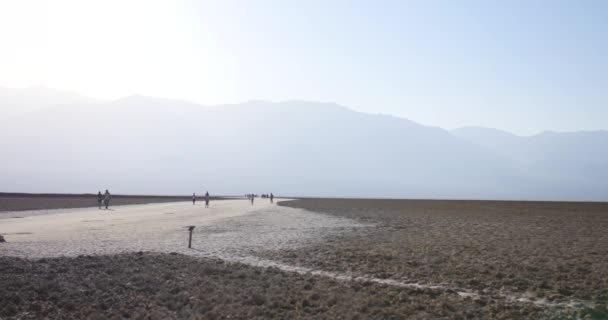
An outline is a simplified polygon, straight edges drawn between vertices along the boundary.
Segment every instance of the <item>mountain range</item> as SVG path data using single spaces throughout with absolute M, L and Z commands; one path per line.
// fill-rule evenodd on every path
M 132 96 L 113 101 L 100 101 L 69 92 L 62 92 L 42 87 L 22 89 L 0 88 L 0 192 L 94 192 L 107 188 L 117 193 L 150 194 L 185 194 L 208 191 L 213 194 L 236 194 L 269 192 L 295 196 L 493 199 L 608 200 L 608 131 L 558 133 L 548 132 L 524 137 L 490 128 L 468 127 L 451 131 L 422 125 L 399 117 L 361 113 L 336 104 L 301 101 L 271 102 L 253 101 L 230 105 L 204 106 L 184 101 L 138 96 Z

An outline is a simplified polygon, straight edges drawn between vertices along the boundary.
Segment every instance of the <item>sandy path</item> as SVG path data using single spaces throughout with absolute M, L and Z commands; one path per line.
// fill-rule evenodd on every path
M 301 245 L 309 240 L 364 226 L 354 221 L 271 204 L 267 201 L 257 199 L 253 206 L 246 200 L 224 200 L 212 202 L 210 208 L 205 209 L 201 203 L 193 206 L 191 202 L 180 202 L 139 205 L 117 206 L 109 210 L 100 210 L 96 208 L 80 209 L 52 210 L 52 214 L 32 215 L 19 218 L 0 220 L 0 232 L 8 241 L 0 246 L 0 255 L 17 256 L 31 258 L 65 256 L 73 256 L 83 254 L 109 254 L 138 251 L 177 252 L 198 256 L 212 256 L 227 259 L 248 256 L 259 250 L 279 249 Z M 196 226 L 193 237 L 192 249 L 187 248 L 188 233 L 184 227 L 191 225 Z
M 132 232 L 141 233 L 157 233 L 180 228 L 187 225 L 205 226 L 216 220 L 251 214 L 271 205 L 265 202 L 261 202 L 253 206 L 242 200 L 215 201 L 211 207 L 206 209 L 200 204 L 194 205 L 190 202 L 178 202 L 155 204 L 120 206 L 111 207 L 110 210 L 100 210 L 96 208 L 57 210 L 53 210 L 50 214 L 11 219 L 4 219 L 0 221 L 0 233 L 6 236 L 8 242 L 58 241 L 83 237 L 87 238 L 91 235 L 91 231 L 97 231 L 95 235 L 104 235 L 108 238 L 122 238 Z

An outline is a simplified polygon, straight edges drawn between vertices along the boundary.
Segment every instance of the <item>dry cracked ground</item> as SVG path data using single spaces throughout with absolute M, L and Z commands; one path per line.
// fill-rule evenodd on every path
M 608 282 L 608 205 L 596 203 L 556 203 L 522 202 L 305 199 L 283 202 L 279 206 L 257 203 L 249 207 L 235 200 L 215 205 L 203 220 L 185 203 L 119 209 L 107 216 L 93 212 L 95 219 L 71 219 L 76 213 L 55 216 L 73 224 L 62 237 L 50 238 L 40 229 L 40 235 L 19 235 L 17 222 L 11 226 L 13 233 L 0 248 L 0 319 L 268 319 L 608 319 L 606 308 Z M 198 222 L 192 249 L 184 248 L 182 223 Z M 90 250 L 96 243 L 104 243 L 103 251 Z M 133 242 L 133 234 L 151 241 Z M 146 225 L 134 229 L 129 226 L 130 221 Z M 45 218 L 25 215 L 21 220 Z M 0 235 L 5 226 L 0 218 Z M 147 210 L 157 213 L 141 216 Z M 151 239 L 164 239 L 153 245 Z

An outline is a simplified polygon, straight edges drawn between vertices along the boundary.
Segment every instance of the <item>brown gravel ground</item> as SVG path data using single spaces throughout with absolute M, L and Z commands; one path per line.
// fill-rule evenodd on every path
M 372 223 L 378 227 L 362 229 L 358 232 L 339 235 L 322 243 L 298 249 L 264 253 L 263 255 L 286 263 L 324 270 L 369 275 L 380 278 L 386 278 L 472 289 L 486 295 L 498 292 L 508 292 L 556 301 L 581 300 L 595 305 L 597 319 L 607 319 L 606 306 L 608 299 L 608 203 L 511 202 L 489 201 L 380 200 L 345 199 L 303 199 L 279 204 Z
M 322 277 L 284 272 L 271 268 L 259 268 L 209 259 L 201 259 L 175 254 L 132 253 L 112 256 L 87 256 L 33 260 L 0 256 L 0 319 L 176 319 L 356 319 L 569 319 L 594 315 L 590 309 L 573 314 L 543 310 L 529 305 L 507 304 L 486 299 L 476 301 L 457 297 L 447 292 L 404 288 L 367 283 L 337 281 Z
M 34 194 L 12 193 L 0 193 L 0 215 L 4 211 L 20 211 L 31 210 L 54 209 L 97 207 L 97 194 Z M 112 195 L 111 206 L 120 205 L 140 204 L 183 201 L 191 201 L 191 196 L 143 196 L 121 195 Z M 212 198 L 212 200 L 217 200 L 220 198 Z

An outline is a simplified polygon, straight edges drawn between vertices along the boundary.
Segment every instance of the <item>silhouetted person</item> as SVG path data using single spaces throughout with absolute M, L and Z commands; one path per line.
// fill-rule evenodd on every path
M 250 196 L 251 201 L 251 205 L 255 204 L 254 203 L 254 194 L 251 194 L 251 198 Z
M 195 193 L 193 193 L 192 197 L 192 201 L 193 205 L 195 205 L 196 199 Z
M 98 193 L 97 198 L 98 204 L 98 208 L 101 209 L 102 207 L 103 196 L 101 192 L 99 190 Z
M 107 189 L 106 190 L 104 194 L 104 201 L 105 209 L 107 210 L 110 203 L 111 197 L 111 195 Z
M 272 205 L 274 198 L 274 197 L 273 193 L 270 193 L 270 202 Z
M 208 191 L 205 194 L 205 208 L 208 208 L 209 206 L 210 197 Z

